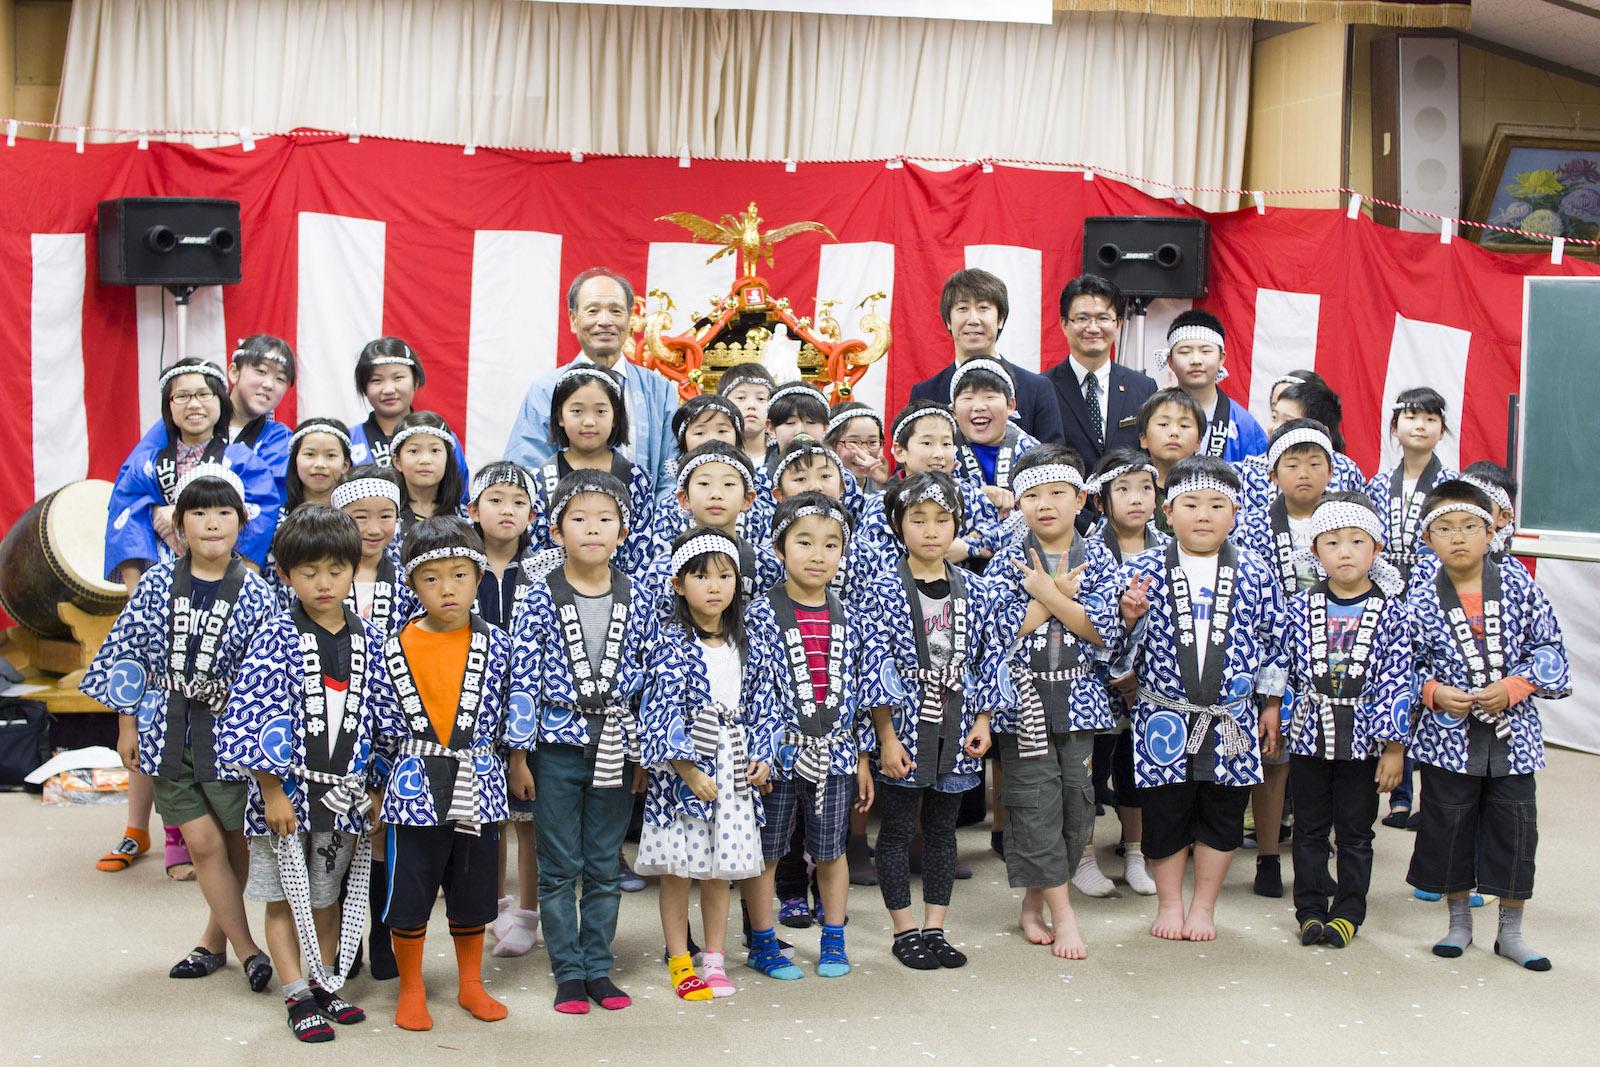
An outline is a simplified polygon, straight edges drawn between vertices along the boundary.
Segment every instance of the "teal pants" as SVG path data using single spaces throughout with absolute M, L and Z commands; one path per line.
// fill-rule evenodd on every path
M 538 847 L 541 926 L 556 982 L 607 977 L 614 961 L 612 949 L 619 907 L 619 852 L 632 813 L 633 797 L 626 783 L 631 780 L 631 766 L 626 770 L 621 788 L 594 789 L 591 784 L 595 758 L 580 746 L 552 744 L 538 747 L 532 763 L 536 789 L 533 812 Z

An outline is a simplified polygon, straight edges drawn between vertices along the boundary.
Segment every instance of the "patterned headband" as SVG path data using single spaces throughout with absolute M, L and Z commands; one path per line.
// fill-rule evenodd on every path
M 799 393 L 803 393 L 826 405 L 825 396 L 815 387 L 805 382 L 793 382 L 782 386 L 771 393 L 768 400 L 769 408 L 786 396 Z
M 1273 388 L 1286 383 L 1295 385 L 1306 384 L 1308 379 L 1292 374 L 1288 374 L 1276 378 L 1273 383 Z
M 1041 485 L 1053 483 L 1066 483 L 1081 491 L 1085 489 L 1083 477 L 1078 470 L 1070 465 L 1058 463 L 1051 464 L 1047 463 L 1025 469 L 1014 474 L 1011 481 L 1011 491 L 1018 500 L 1028 491 Z
M 196 465 L 175 484 L 174 500 L 180 498 L 188 487 L 200 479 L 211 478 L 223 481 L 235 490 L 242 503 L 245 499 L 245 489 L 241 478 L 232 470 L 220 463 L 214 462 L 205 462 Z
M 860 408 L 841 411 L 836 413 L 831 416 L 826 426 L 824 436 L 829 438 L 839 429 L 855 418 L 868 418 L 876 424 L 881 435 L 884 429 L 882 416 L 874 409 L 864 406 Z
M 430 550 L 417 556 L 403 566 L 403 578 L 408 582 L 416 569 L 426 563 L 444 559 L 459 558 L 466 559 L 476 564 L 480 571 L 487 570 L 488 562 L 484 554 L 466 546 L 452 546 Z
M 946 495 L 942 486 L 937 482 L 930 482 L 920 492 L 904 501 L 904 510 L 909 511 L 911 507 L 921 503 L 932 501 L 954 516 L 959 524 L 964 519 L 964 508 L 959 487 L 956 492 L 956 498 L 953 503 Z
M 1501 487 L 1485 479 L 1475 475 L 1463 474 L 1460 478 L 1483 492 L 1500 509 L 1508 512 L 1514 510 L 1509 494 Z
M 1127 464 L 1110 469 L 1090 479 L 1085 485 L 1085 491 L 1094 495 L 1098 495 L 1120 478 L 1129 474 L 1140 472 L 1147 472 L 1151 475 L 1153 483 L 1158 482 L 1160 476 L 1157 470 L 1151 463 Z
M 370 360 L 370 365 L 374 366 L 389 365 L 403 365 L 416 369 L 417 361 L 413 351 L 404 342 L 400 342 L 404 351 L 402 355 L 379 355 Z
M 324 433 L 334 437 L 343 444 L 348 453 L 352 447 L 352 442 L 348 434 L 336 426 L 325 424 L 309 424 L 296 429 L 289 440 L 289 447 L 291 451 L 299 441 L 310 434 L 319 433 Z
M 1180 481 L 1168 486 L 1164 500 L 1169 504 L 1174 503 L 1178 497 L 1188 493 L 1214 491 L 1222 494 L 1235 506 L 1239 506 L 1239 493 L 1233 486 L 1210 474 L 1201 473 L 1189 475 Z
M 698 455 L 684 463 L 678 472 L 677 487 L 678 491 L 686 491 L 691 473 L 698 467 L 708 463 L 723 463 L 733 468 L 744 482 L 747 491 L 754 491 L 756 487 L 750 472 L 745 466 L 730 456 L 713 452 Z
M 1170 331 L 1167 338 L 1168 350 L 1185 341 L 1197 341 L 1214 345 L 1220 349 L 1225 350 L 1223 334 L 1210 327 L 1199 323 L 1189 323 L 1177 327 Z
M 227 380 L 225 372 L 214 364 L 207 361 L 195 364 L 181 364 L 170 368 L 158 378 L 158 389 L 164 389 L 169 382 L 178 377 L 193 373 L 211 377 L 221 382 L 226 386 Z
M 771 532 L 771 539 L 774 546 L 781 545 L 784 532 L 802 518 L 817 516 L 831 519 L 839 524 L 844 538 L 847 542 L 850 535 L 850 525 L 846 514 L 840 507 L 833 505 L 825 507 L 813 505 L 807 505 L 799 508 L 780 523 L 775 524 Z
M 335 486 L 331 494 L 330 502 L 333 507 L 343 509 L 362 499 L 378 498 L 387 499 L 398 507 L 401 501 L 399 487 L 393 482 L 384 478 L 361 478 Z
M 573 500 L 579 495 L 590 494 L 604 495 L 613 500 L 618 508 L 620 520 L 623 526 L 628 526 L 631 521 L 631 507 L 628 499 L 596 484 L 586 483 L 578 483 L 576 487 L 555 498 L 549 510 L 549 522 L 552 527 L 559 527 L 563 515 Z
M 1384 543 L 1386 538 L 1383 520 L 1370 508 L 1354 502 L 1334 500 L 1320 504 L 1315 510 L 1311 522 L 1312 541 L 1323 534 L 1345 528 L 1359 529 L 1367 533 L 1380 545 Z
M 819 444 L 808 444 L 789 452 L 778 461 L 772 473 L 772 481 L 774 485 L 780 483 L 784 471 L 793 464 L 803 459 L 807 460 L 817 456 L 824 457 L 838 468 L 842 477 L 843 465 L 839 456 L 831 449 Z
M 1375 555 L 1366 576 L 1388 597 L 1397 596 L 1405 590 L 1405 581 L 1399 570 L 1381 555 Z M 1327 571 L 1311 548 L 1299 548 L 1290 555 L 1297 571 L 1308 566 L 1320 577 L 1327 577 Z
M 974 371 L 985 371 L 998 377 L 1005 383 L 1008 390 L 1014 395 L 1015 386 L 1010 374 L 1003 364 L 995 360 L 986 358 L 975 358 L 957 366 L 951 378 L 950 396 L 953 403 L 963 376 Z
M 526 471 L 521 466 L 506 462 L 494 464 L 479 473 L 472 483 L 469 492 L 469 500 L 475 502 L 489 488 L 495 485 L 508 485 L 523 490 L 532 502 L 535 495 L 531 479 Z
M 236 349 L 232 353 L 230 359 L 236 361 L 245 358 L 259 359 L 277 363 L 286 367 L 290 364 L 290 358 L 275 346 L 268 346 L 264 351 L 252 352 L 245 348 L 246 339 L 242 338 L 238 340 Z
M 1453 501 L 1441 504 L 1426 514 L 1420 525 L 1420 529 L 1425 532 L 1436 520 L 1449 513 L 1456 512 L 1464 513 L 1481 519 L 1493 531 L 1493 517 L 1485 510 L 1470 503 Z
M 771 392 L 773 383 L 767 377 L 753 371 L 743 371 L 731 370 L 723 374 L 718 383 L 718 396 L 743 384 L 755 384 L 766 388 Z
M 1308 425 L 1284 432 L 1270 447 L 1267 456 L 1268 470 L 1275 470 L 1277 463 L 1288 450 L 1302 444 L 1314 444 L 1326 453 L 1331 464 L 1334 450 L 1331 440 L 1327 434 L 1320 430 Z
M 448 446 L 453 446 L 453 441 L 450 431 L 429 425 L 415 425 L 401 430 L 392 437 L 390 443 L 391 455 L 398 455 L 403 443 L 412 436 L 423 435 L 435 437 L 442 441 Z
M 699 556 L 707 554 L 722 554 L 729 559 L 736 574 L 739 570 L 738 550 L 733 541 L 724 535 L 704 534 L 692 538 L 675 551 L 670 559 L 672 576 L 677 577 L 690 562 Z
M 948 408 L 941 406 L 927 406 L 901 413 L 894 422 L 891 431 L 891 439 L 898 443 L 903 429 L 907 428 L 914 422 L 926 417 L 939 417 L 949 424 L 953 434 L 959 436 L 959 427 L 954 415 Z
M 584 362 L 570 364 L 559 376 L 556 383 L 558 388 L 570 380 L 578 377 L 591 378 L 599 382 L 613 394 L 618 396 L 622 395 L 622 388 L 614 375 L 605 369 L 594 364 Z

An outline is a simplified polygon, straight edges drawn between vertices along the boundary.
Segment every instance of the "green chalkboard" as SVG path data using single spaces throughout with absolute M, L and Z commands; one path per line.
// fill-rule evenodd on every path
M 1526 283 L 1518 475 L 1520 483 L 1519 528 L 1544 540 L 1565 538 L 1600 542 L 1600 475 L 1596 469 L 1595 438 L 1600 426 L 1600 277 L 1581 278 L 1529 278 Z

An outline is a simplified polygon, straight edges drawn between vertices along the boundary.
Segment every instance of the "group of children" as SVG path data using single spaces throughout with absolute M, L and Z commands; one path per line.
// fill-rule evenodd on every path
M 1069 447 L 1038 443 L 1014 425 L 1015 389 L 1003 362 L 973 358 L 955 370 L 948 404 L 917 400 L 893 418 L 742 364 L 673 415 L 679 451 L 664 487 L 628 459 L 625 393 L 609 370 L 579 362 L 560 375 L 548 417 L 557 455 L 537 472 L 495 461 L 468 482 L 459 443 L 442 418 L 411 406 L 424 374 L 416 351 L 393 337 L 366 346 L 355 377 L 374 414 L 360 427 L 308 417 L 291 433 L 269 417 L 296 372 L 289 346 L 270 336 L 243 341 L 226 368 L 186 359 L 161 376 L 163 415 L 120 472 L 107 531 L 107 565 L 132 591 L 82 689 L 122 714 L 118 748 L 134 777 L 126 838 L 101 864 L 119 870 L 147 848 L 150 802 L 186 848 L 209 910 L 207 928 L 171 976 L 198 979 L 221 968 L 230 944 L 257 992 L 279 975 L 294 1036 L 320 1042 L 365 1014 L 340 993 L 359 965 L 399 982 L 397 1026 L 432 1027 L 421 965 L 429 917 L 442 890 L 463 1008 L 483 1021 L 506 1017 L 480 976 L 487 926 L 506 955 L 546 942 L 559 1013 L 625 1009 L 631 1000 L 611 979 L 624 838 L 643 794 L 636 873 L 658 877 L 665 961 L 677 996 L 697 1002 L 736 993 L 725 962 L 731 887 L 739 883 L 749 968 L 780 981 L 806 974 L 774 929 L 775 882 L 785 861 L 812 866 L 822 927 L 816 975 L 846 976 L 847 843 L 872 809 L 880 819 L 874 862 L 898 962 L 920 971 L 967 962 L 947 933 L 961 800 L 994 767 L 1005 814 L 995 833 L 1028 939 L 1068 959 L 1087 955 L 1069 896 L 1092 852 L 1097 777 L 1112 778 L 1130 887 L 1157 896 L 1156 937 L 1211 940 L 1218 894 L 1254 800 L 1258 893 L 1282 895 L 1276 851 L 1287 789 L 1294 810 L 1294 901 L 1303 944 L 1347 945 L 1364 920 L 1379 792 L 1396 791 L 1392 813 L 1420 821 L 1409 879 L 1420 893 L 1449 897 L 1449 931 L 1434 952 L 1458 956 L 1471 941 L 1474 891 L 1501 898 L 1496 951 L 1536 971 L 1550 965 L 1520 934 L 1536 839 L 1533 775 L 1544 763 L 1535 697 L 1567 695 L 1566 661 L 1553 612 L 1523 565 L 1505 553 L 1512 505 L 1504 470 L 1479 463 L 1458 477 L 1435 458 L 1447 414 L 1433 390 L 1402 393 L 1391 422 L 1404 459 L 1366 484 L 1341 450 L 1338 398 L 1309 370 L 1274 385 L 1271 438 L 1214 385 L 1225 354 L 1221 323 L 1197 310 L 1174 322 L 1167 361 L 1181 385 L 1155 393 L 1138 414 L 1141 450 L 1113 449 L 1090 471 Z M 516 836 L 523 905 L 503 894 L 506 823 Z M 253 939 L 243 900 L 266 903 L 265 950 Z M 699 883 L 702 945 L 691 939 L 690 884 Z M 1422 803 L 1397 791 L 1421 765 Z M 1187 907 L 1181 891 L 1191 851 L 1196 875 Z M 912 910 L 912 870 L 920 870 L 922 911 Z

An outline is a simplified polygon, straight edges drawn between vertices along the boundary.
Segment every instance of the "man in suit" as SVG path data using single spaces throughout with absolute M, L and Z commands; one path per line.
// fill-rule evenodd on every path
M 1139 448 L 1136 416 L 1143 403 L 1157 390 L 1157 383 L 1146 375 L 1113 362 L 1112 353 L 1125 308 L 1124 296 L 1114 283 L 1098 275 L 1086 274 L 1069 281 L 1061 291 L 1059 302 L 1060 325 L 1069 347 L 1069 357 L 1045 374 L 1055 389 L 1067 444 L 1078 451 L 1091 471 L 1106 451 L 1120 447 Z
M 1043 443 L 1064 443 L 1061 413 L 1043 376 L 1010 363 L 996 353 L 997 341 L 1009 315 L 1008 292 L 1004 282 L 994 274 L 977 268 L 957 271 L 946 280 L 941 297 L 941 316 L 954 342 L 955 361 L 934 376 L 911 387 L 910 399 L 930 399 L 942 404 L 951 403 L 950 386 L 955 366 L 973 358 L 986 357 L 1000 361 L 1008 370 L 1015 387 L 1016 410 L 1014 416 L 1022 429 Z
M 570 329 L 582 349 L 574 361 L 592 361 L 622 378 L 631 438 L 621 451 L 651 475 L 653 486 L 660 484 L 666 464 L 676 449 L 670 419 L 679 402 L 676 387 L 668 378 L 627 361 L 623 355 L 635 291 L 626 277 L 605 268 L 591 268 L 574 277 L 567 294 Z M 535 472 L 555 454 L 550 434 L 550 408 L 555 386 L 564 368 L 560 367 L 532 383 L 507 443 L 504 458 Z

